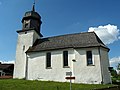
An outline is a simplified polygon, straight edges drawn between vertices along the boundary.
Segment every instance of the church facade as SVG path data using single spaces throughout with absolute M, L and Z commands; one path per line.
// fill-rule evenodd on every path
M 42 23 L 41 18 L 41 17 L 36 11 L 35 13 L 34 5 L 32 11 L 30 11 L 26 12 L 22 20 L 22 24 L 23 24 L 22 30 L 18 30 L 17 32 L 18 34 L 18 38 L 16 52 L 16 58 L 14 70 L 14 78 L 18 78 L 20 79 L 24 78 L 28 80 L 35 80 L 52 81 L 65 82 L 70 81 L 65 77 L 73 77 L 72 82 L 75 83 L 97 84 L 100 84 L 105 83 L 103 84 L 111 83 L 111 75 L 108 68 L 109 68 L 109 60 L 108 55 L 109 49 L 99 38 L 94 32 L 77 33 L 57 36 L 49 37 L 44 38 L 42 34 L 40 32 L 40 27 Z

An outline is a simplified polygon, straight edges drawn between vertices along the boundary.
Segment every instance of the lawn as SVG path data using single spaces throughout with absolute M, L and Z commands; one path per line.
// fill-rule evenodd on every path
M 0 90 L 69 90 L 69 83 L 52 82 L 50 81 L 33 81 L 25 80 L 11 79 L 0 79 Z M 72 90 L 88 90 L 100 88 L 110 87 L 113 85 L 95 85 L 89 84 L 91 85 L 85 84 L 72 84 Z

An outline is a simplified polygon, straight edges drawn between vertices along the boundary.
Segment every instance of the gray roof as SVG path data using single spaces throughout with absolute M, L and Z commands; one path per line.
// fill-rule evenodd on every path
M 1 64 L 1 61 L 0 63 L 0 70 L 3 70 L 11 68 L 9 67 L 13 68 L 14 66 L 14 64 Z
M 109 49 L 99 38 L 94 32 L 84 32 L 86 33 L 81 33 L 71 34 L 56 36 L 45 38 L 40 39 L 36 40 L 36 41 L 33 46 L 29 48 L 27 52 L 32 52 L 43 51 L 54 50 L 58 49 L 73 48 L 80 48 L 95 47 L 103 47 L 109 50 Z

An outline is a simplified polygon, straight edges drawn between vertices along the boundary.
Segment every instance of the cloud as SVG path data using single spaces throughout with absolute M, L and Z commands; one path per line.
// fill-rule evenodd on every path
M 14 60 L 8 61 L 6 61 L 0 60 L 1 63 L 12 64 L 14 64 L 15 61 Z
M 118 40 L 119 38 L 120 40 L 120 31 L 117 26 L 108 24 L 109 25 L 95 27 L 90 27 L 88 31 L 89 32 L 93 32 L 94 31 L 102 41 L 106 44 L 108 44 L 113 43 L 113 42 Z
M 114 67 L 115 69 L 116 67 L 118 64 L 119 62 L 120 64 L 120 56 L 118 57 L 114 57 L 110 59 L 110 66 Z

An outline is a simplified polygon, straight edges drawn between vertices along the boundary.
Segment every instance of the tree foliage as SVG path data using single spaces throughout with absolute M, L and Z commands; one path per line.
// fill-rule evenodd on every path
M 120 70 L 120 63 L 118 63 L 117 68 L 117 70 Z
M 117 73 L 116 70 L 112 69 L 111 72 L 112 77 L 116 78 L 117 77 Z

